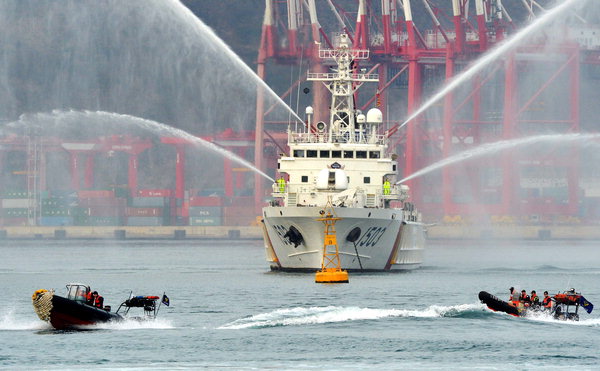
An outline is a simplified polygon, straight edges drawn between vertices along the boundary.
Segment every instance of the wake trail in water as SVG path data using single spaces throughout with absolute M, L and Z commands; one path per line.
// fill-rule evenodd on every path
M 509 317 L 516 320 L 521 319 L 537 322 L 551 323 L 554 324 L 575 326 L 600 327 L 600 318 L 592 318 L 580 319 L 579 321 L 565 320 L 558 320 L 554 318 L 551 314 L 543 312 L 535 313 L 528 313 L 526 316 L 518 318 L 503 312 L 489 312 L 495 315 L 497 315 L 505 317 Z
M 169 320 L 163 319 L 145 320 L 125 319 L 124 321 L 112 322 L 101 323 L 90 326 L 86 327 L 90 329 L 115 330 L 127 330 L 150 329 L 171 329 L 175 328 Z
M 310 325 L 365 320 L 372 320 L 395 317 L 412 318 L 428 318 L 461 317 L 483 312 L 485 307 L 480 304 L 462 304 L 453 306 L 443 306 L 433 305 L 423 309 L 378 309 L 370 308 L 329 306 L 325 307 L 300 307 L 280 309 L 271 312 L 259 314 L 245 318 L 239 319 L 219 327 L 217 329 L 239 329 Z
M 41 321 L 37 319 L 35 315 L 30 318 L 25 319 L 17 318 L 15 315 L 13 310 L 11 310 L 1 315 L 0 316 L 0 331 L 8 331 L 47 330 L 52 328 L 50 324 Z
M 123 330 L 154 329 L 171 329 L 175 328 L 169 320 L 163 319 L 146 320 L 127 319 L 117 322 L 112 322 L 100 323 L 95 325 L 81 326 L 77 329 L 84 330 L 114 330 L 118 331 Z M 13 309 L 0 316 L 0 331 L 51 331 L 55 329 L 48 323 L 37 319 L 35 315 L 32 315 L 31 318 L 18 318 L 15 314 Z

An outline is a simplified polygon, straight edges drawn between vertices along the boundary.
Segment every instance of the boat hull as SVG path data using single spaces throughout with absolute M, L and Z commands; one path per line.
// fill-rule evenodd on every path
M 80 326 L 90 325 L 112 321 L 118 321 L 124 319 L 120 315 L 76 301 L 52 294 L 51 292 L 47 292 L 34 299 L 34 307 L 39 317 L 48 322 L 56 329 L 76 329 Z M 44 310 L 40 309 L 40 305 L 36 305 L 36 301 L 49 301 L 52 305 L 44 305 Z
M 353 271 L 382 271 L 415 269 L 422 264 L 425 244 L 425 229 L 422 223 L 402 221 L 402 210 L 394 209 L 352 208 L 333 208 L 335 216 L 341 218 L 335 225 L 340 260 L 342 269 Z M 316 219 L 323 217 L 319 214 L 323 209 L 319 207 L 265 207 L 263 211 L 263 232 L 267 258 L 272 270 L 293 271 L 315 271 L 321 269 L 324 240 L 324 223 Z M 291 240 L 289 234 L 292 226 L 301 237 L 301 242 Z M 348 237 L 355 228 L 361 229 L 354 242 L 349 241 Z
M 519 311 L 519 308 L 511 305 L 508 302 L 501 300 L 495 296 L 488 293 L 484 291 L 481 291 L 478 296 L 482 303 L 486 304 L 487 307 L 493 311 L 503 312 L 517 317 L 524 315 L 524 311 Z

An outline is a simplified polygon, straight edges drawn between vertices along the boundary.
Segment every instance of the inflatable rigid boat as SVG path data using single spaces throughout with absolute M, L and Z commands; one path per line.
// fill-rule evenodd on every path
M 37 290 L 32 296 L 32 302 L 35 312 L 41 320 L 48 322 L 56 329 L 77 329 L 81 326 L 90 325 L 115 321 L 121 321 L 126 318 L 143 319 L 151 319 L 155 318 L 158 310 L 155 302 L 160 298 L 157 296 L 131 296 L 121 304 L 116 312 L 111 312 L 111 306 L 106 306 L 96 307 L 89 302 L 88 295 L 91 289 L 87 285 L 75 283 L 66 284 L 68 296 L 64 297 L 54 294 L 54 290 L 49 291 L 44 289 Z M 144 312 L 144 316 L 140 317 L 129 317 L 128 315 L 130 308 L 142 308 Z M 163 294 L 162 304 L 169 305 L 169 299 Z M 121 309 L 123 309 L 123 315 L 120 314 Z
M 512 301 L 510 302 L 504 301 L 485 291 L 481 291 L 478 296 L 480 301 L 486 305 L 490 310 L 494 311 L 503 312 L 518 317 L 523 317 L 534 312 L 542 312 L 547 311 L 554 319 L 561 320 L 568 320 L 579 321 L 579 308 L 581 307 L 589 313 L 593 311 L 593 304 L 586 299 L 579 293 L 575 292 L 575 288 L 571 290 L 556 294 L 551 299 L 552 305 L 548 309 L 538 306 L 528 306 L 524 303 L 519 301 Z

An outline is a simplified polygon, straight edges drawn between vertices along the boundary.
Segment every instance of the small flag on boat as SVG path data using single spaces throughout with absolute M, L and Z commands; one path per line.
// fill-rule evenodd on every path
M 162 301 L 163 304 L 167 306 L 171 305 L 170 304 L 170 299 L 165 295 L 167 294 L 163 294 Z
M 582 296 L 580 296 L 579 303 L 587 312 L 587 313 L 591 313 L 593 309 L 594 305 Z

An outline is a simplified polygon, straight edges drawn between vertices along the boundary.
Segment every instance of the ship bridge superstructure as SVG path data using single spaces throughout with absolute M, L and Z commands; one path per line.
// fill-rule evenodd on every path
M 409 189 L 405 186 L 396 186 L 397 164 L 395 156 L 388 155 L 388 141 L 386 133 L 380 133 L 380 128 L 383 121 L 382 112 L 377 108 L 371 108 L 366 115 L 356 108 L 354 102 L 354 94 L 366 82 L 378 82 L 377 74 L 357 73 L 353 66 L 356 60 L 369 58 L 368 50 L 355 50 L 351 48 L 349 37 L 341 33 L 338 37 L 338 45 L 336 49 L 320 49 L 319 54 L 322 58 L 335 62 L 336 66 L 331 73 L 308 73 L 308 81 L 322 81 L 331 94 L 330 119 L 328 124 L 321 121 L 314 123 L 312 106 L 306 109 L 307 122 L 295 124 L 288 128 L 288 139 L 289 155 L 281 155 L 278 168 L 279 174 L 287 176 L 287 180 L 280 179 L 274 186 L 273 197 L 282 200 L 281 206 L 322 206 L 328 203 L 330 198 L 333 205 L 347 207 L 362 207 L 384 208 L 389 207 L 392 200 L 406 200 Z

